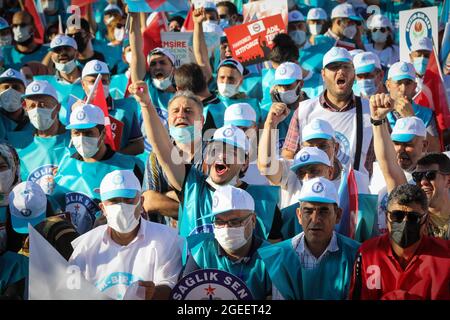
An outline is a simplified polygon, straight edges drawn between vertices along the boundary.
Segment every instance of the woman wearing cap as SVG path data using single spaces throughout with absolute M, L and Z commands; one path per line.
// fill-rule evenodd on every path
M 366 50 L 375 53 L 380 59 L 382 66 L 387 69 L 393 64 L 399 61 L 399 47 L 395 45 L 394 38 L 394 31 L 391 23 L 387 17 L 380 14 L 376 14 L 368 18 L 367 24 L 368 28 L 367 35 L 368 33 L 369 44 L 366 45 Z

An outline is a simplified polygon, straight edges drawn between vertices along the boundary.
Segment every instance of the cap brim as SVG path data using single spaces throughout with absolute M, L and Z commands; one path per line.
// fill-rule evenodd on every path
M 39 93 L 37 94 L 25 94 L 21 96 L 22 101 L 23 100 L 26 99 L 30 97 L 37 96 L 48 96 L 53 98 L 58 101 L 57 97 L 55 97 L 49 94 Z
M 224 121 L 224 125 L 230 125 L 246 127 L 250 127 L 254 125 L 255 123 L 254 121 L 248 120 L 232 120 L 228 121 Z
M 70 45 L 66 44 L 62 45 L 57 45 L 48 49 L 51 51 L 54 51 L 54 49 L 62 47 L 69 47 L 74 49 L 77 50 L 77 49 Z
M 298 198 L 299 202 L 311 202 L 328 203 L 335 203 L 337 204 L 335 200 L 331 199 L 329 199 L 321 197 L 304 197 L 302 198 Z
M 118 197 L 125 198 L 135 198 L 138 191 L 134 189 L 121 189 L 119 190 L 115 190 L 103 193 L 102 192 L 100 196 L 102 201 L 108 200 L 114 198 L 120 198 Z
M 415 81 L 415 78 L 412 77 L 408 75 L 398 75 L 400 76 L 395 76 L 391 77 L 391 80 L 396 81 L 400 81 L 405 79 L 409 79 Z
M 21 79 L 13 77 L 1 77 L 0 79 L 0 83 L 2 83 L 12 81 L 16 81 L 21 82 L 26 88 L 26 85 Z
M 392 141 L 401 142 L 405 143 L 413 140 L 415 136 L 414 134 L 392 134 L 391 137 Z
M 316 139 L 322 139 L 331 140 L 333 137 L 327 134 L 323 133 L 315 133 L 317 134 L 313 134 L 303 137 L 302 138 L 302 142 L 311 140 Z
M 328 62 L 324 67 L 325 68 L 329 65 L 333 63 L 339 62 L 343 62 L 352 63 L 352 60 L 351 59 L 343 58 L 339 58 Z
M 304 162 L 292 165 L 290 168 L 291 171 L 295 172 L 300 168 L 311 165 L 318 164 L 322 164 L 328 166 L 330 165 L 322 162 L 317 161 L 313 161 L 311 162 Z
M 46 213 L 45 212 L 40 215 L 32 219 L 23 219 L 19 218 L 14 215 L 11 214 L 11 219 L 13 230 L 18 233 L 23 234 L 28 234 L 28 223 L 30 223 L 33 227 L 43 221 L 44 221 L 45 217 L 46 217 Z
M 273 81 L 273 85 L 290 85 L 294 83 L 297 79 L 289 78 L 287 79 L 283 79 L 275 80 Z
M 357 16 L 350 16 L 348 18 L 351 20 L 358 21 L 362 21 L 365 20 L 361 17 Z
M 74 124 L 66 126 L 66 129 L 89 129 L 93 128 L 98 124 L 87 123 L 85 124 Z
M 245 148 L 241 145 L 240 145 L 233 141 L 228 139 L 223 138 L 215 139 L 214 138 L 210 141 L 215 142 L 222 142 L 233 146 L 241 149 L 246 152 L 247 152 L 246 148 Z
M 377 67 L 373 64 L 369 64 L 371 65 L 368 65 L 358 68 L 355 69 L 355 73 L 358 74 L 369 73 L 373 72 L 376 68 Z

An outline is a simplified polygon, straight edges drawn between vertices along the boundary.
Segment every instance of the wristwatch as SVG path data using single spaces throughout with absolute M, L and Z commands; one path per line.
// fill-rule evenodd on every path
M 387 118 L 384 118 L 380 120 L 376 120 L 372 118 L 370 118 L 370 121 L 372 125 L 377 126 L 381 125 L 381 124 L 385 123 L 386 119 Z

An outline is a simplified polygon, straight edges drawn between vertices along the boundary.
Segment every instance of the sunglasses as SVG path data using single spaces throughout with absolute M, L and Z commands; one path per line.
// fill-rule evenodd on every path
M 390 221 L 399 223 L 404 221 L 406 216 L 407 221 L 414 223 L 419 223 L 422 218 L 426 216 L 426 214 L 423 215 L 419 213 L 415 212 L 405 211 L 399 210 L 395 210 L 393 211 L 387 211 Z
M 383 27 L 379 28 L 376 28 L 372 29 L 372 32 L 377 32 L 379 30 L 383 33 L 387 32 L 388 30 L 387 28 Z
M 430 171 L 413 172 L 412 175 L 414 182 L 419 183 L 421 182 L 424 177 L 427 181 L 431 181 L 435 180 L 438 172 L 437 170 L 428 170 Z

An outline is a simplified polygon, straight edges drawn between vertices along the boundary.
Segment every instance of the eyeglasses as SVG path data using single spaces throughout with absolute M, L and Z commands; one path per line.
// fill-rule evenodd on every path
M 425 178 L 427 181 L 431 181 L 435 180 L 438 172 L 437 170 L 428 170 L 430 171 L 413 172 L 412 175 L 414 182 L 419 183 Z
M 217 228 L 222 228 L 226 226 L 227 226 L 231 228 L 236 228 L 242 226 L 247 219 L 254 214 L 252 213 L 245 217 L 241 218 L 237 218 L 226 221 L 221 220 L 219 219 L 215 219 L 214 222 L 214 226 Z
M 391 211 L 387 211 L 389 219 L 392 222 L 403 222 L 406 216 L 407 221 L 415 223 L 420 222 L 425 216 L 426 218 L 426 214 L 422 214 L 415 212 L 398 210 L 395 210 Z
M 374 28 L 373 27 L 372 32 L 377 32 L 379 30 L 383 33 L 387 32 L 388 30 L 387 28 L 383 27 L 379 28 Z

